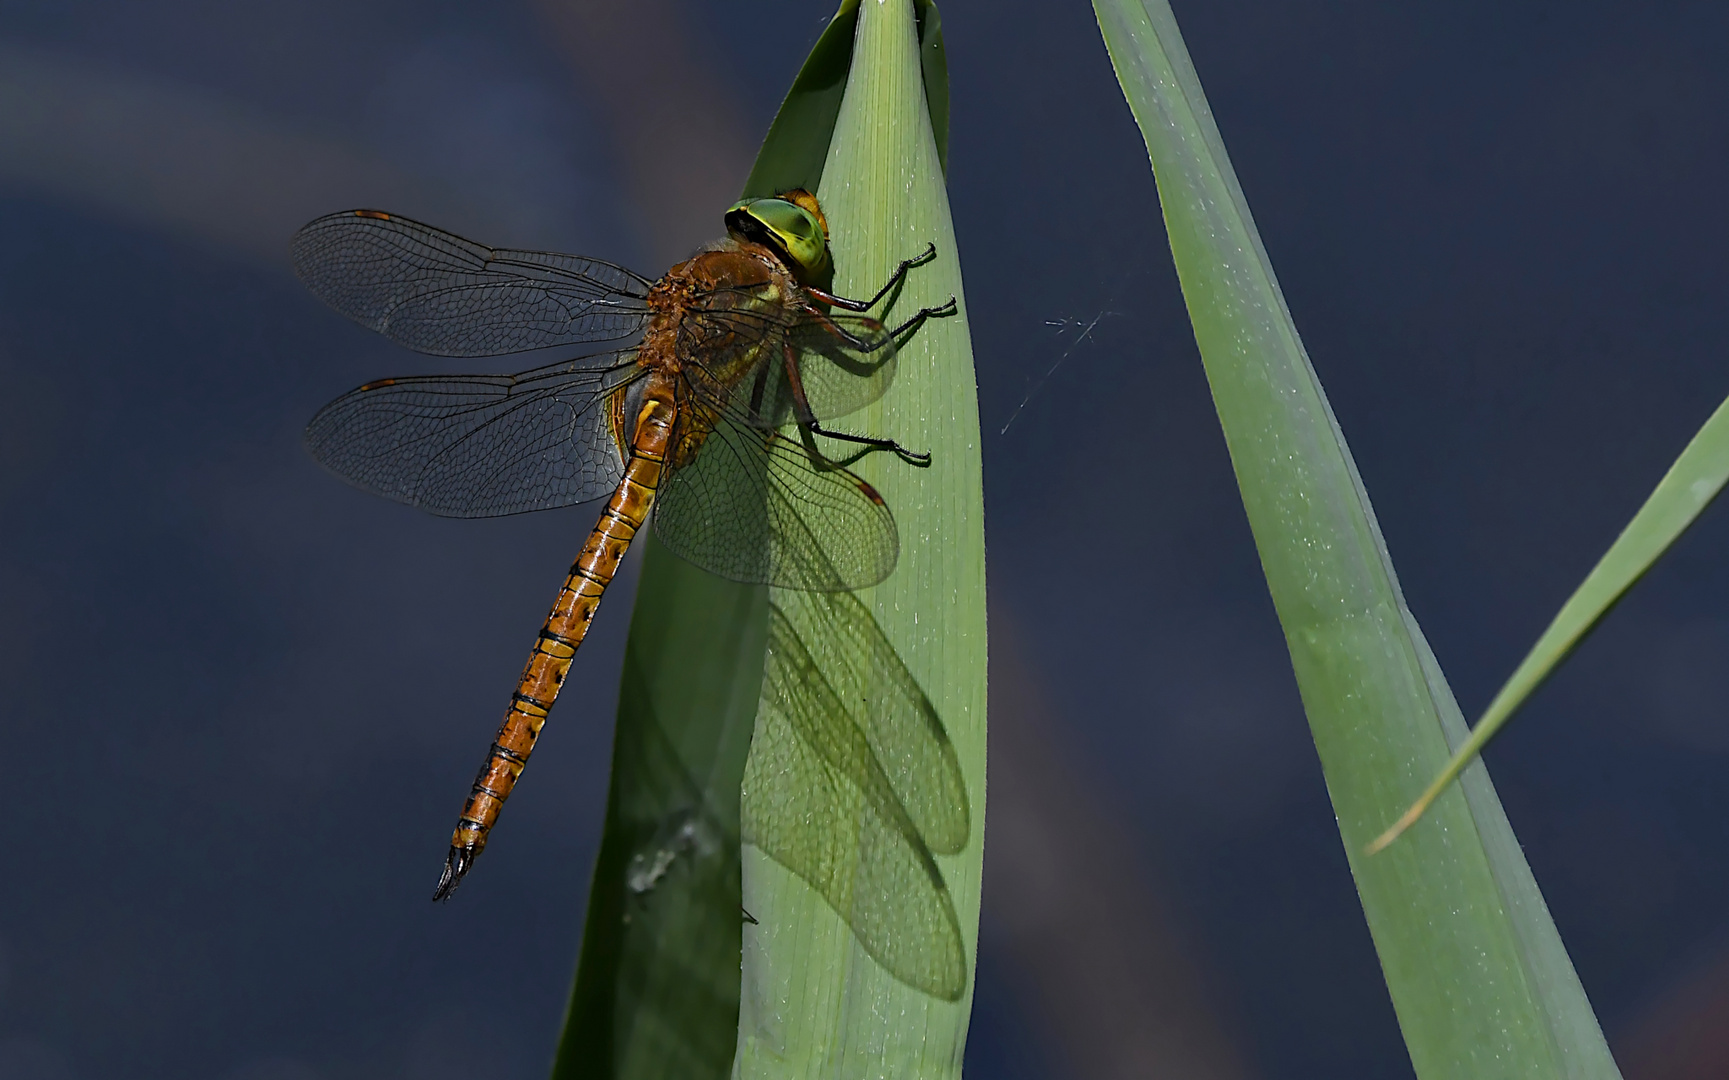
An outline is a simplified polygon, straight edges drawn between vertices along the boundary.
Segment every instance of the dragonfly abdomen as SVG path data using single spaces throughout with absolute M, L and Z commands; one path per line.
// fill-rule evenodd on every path
M 488 834 L 525 765 L 603 595 L 634 538 L 644 524 L 661 480 L 674 416 L 672 392 L 657 392 L 662 379 L 651 379 L 635 429 L 635 437 L 623 477 L 577 557 L 542 628 L 512 697 L 512 702 L 472 788 L 452 837 L 450 853 L 434 899 L 444 899 L 451 893 L 484 848 Z

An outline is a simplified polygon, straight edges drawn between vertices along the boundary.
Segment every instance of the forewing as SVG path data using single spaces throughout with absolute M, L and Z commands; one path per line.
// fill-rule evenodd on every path
M 315 294 L 352 319 L 420 352 L 448 356 L 488 356 L 568 344 L 622 340 L 639 331 L 648 317 L 644 299 L 651 283 L 626 269 L 594 259 L 550 253 L 490 248 L 406 218 L 374 211 L 348 211 L 321 217 L 302 228 L 291 241 L 290 254 L 296 273 Z
M 319 411 L 304 434 L 309 450 L 320 463 L 363 489 L 447 517 L 489 517 L 570 505 L 603 496 L 615 488 L 623 473 L 623 456 L 606 423 L 606 398 L 640 372 L 627 352 L 602 369 L 585 362 L 554 365 L 513 376 L 432 376 L 382 380 L 357 388 Z
M 771 607 L 769 644 L 757 722 L 741 792 L 741 835 L 811 885 L 849 925 L 863 949 L 898 979 L 944 1000 L 958 1000 L 965 989 L 967 967 L 963 941 L 952 900 L 930 851 L 896 796 L 863 731 L 781 610 Z
M 898 536 L 892 515 L 875 489 L 847 469 L 818 458 L 808 447 L 778 432 L 756 429 L 723 413 L 692 462 L 676 469 L 662 487 L 653 516 L 657 535 L 671 550 L 698 566 L 730 580 L 818 591 L 853 589 L 876 584 L 888 576 L 898 557 Z

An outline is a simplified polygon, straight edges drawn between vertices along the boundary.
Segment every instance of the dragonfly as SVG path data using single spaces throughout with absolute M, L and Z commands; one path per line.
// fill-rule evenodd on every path
M 296 232 L 289 251 L 296 274 L 315 294 L 349 318 L 414 350 L 437 356 L 477 357 L 583 345 L 576 356 L 513 375 L 411 376 L 370 381 L 323 407 L 309 423 L 304 441 L 316 461 L 359 488 L 444 516 L 487 518 L 607 499 L 553 603 L 459 818 L 433 899 L 446 900 L 472 868 L 521 774 L 604 594 L 633 539 L 648 521 L 671 551 L 722 578 L 825 594 L 863 588 L 885 580 L 898 558 L 899 538 L 892 514 L 876 489 L 845 466 L 858 455 L 885 450 L 916 466 L 930 460 L 892 440 L 840 431 L 827 425 L 881 397 L 892 379 L 899 345 L 927 319 L 955 313 L 954 298 L 890 327 L 866 314 L 900 288 L 910 271 L 936 258 L 935 246 L 901 262 L 874 297 L 850 300 L 822 288 L 832 274 L 826 219 L 814 194 L 796 189 L 736 203 L 723 215 L 727 236 L 653 280 L 593 257 L 488 247 L 398 215 L 363 209 L 322 216 Z M 825 454 L 818 437 L 858 448 L 845 462 Z

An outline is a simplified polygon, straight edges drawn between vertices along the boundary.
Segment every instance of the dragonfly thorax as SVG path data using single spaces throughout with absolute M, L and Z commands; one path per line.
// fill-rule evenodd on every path
M 677 432 L 668 455 L 674 468 L 693 458 L 715 420 L 714 403 L 729 400 L 739 383 L 761 370 L 765 362 L 778 362 L 784 335 L 763 332 L 769 327 L 790 325 L 811 301 L 775 251 L 760 244 L 729 239 L 671 268 L 650 290 L 645 300 L 651 315 L 637 353 L 637 363 L 649 376 L 629 391 L 616 395 L 611 418 L 613 434 L 622 454 L 634 443 L 637 407 L 643 400 L 642 384 L 665 385 L 676 389 Z
M 728 241 L 673 267 L 651 289 L 646 299 L 651 315 L 638 350 L 638 365 L 649 369 L 712 379 L 729 386 L 755 363 L 766 337 L 743 330 L 786 321 L 783 314 L 799 310 L 809 304 L 803 290 L 773 251 L 759 244 Z M 701 358 L 701 374 L 689 371 L 692 361 Z

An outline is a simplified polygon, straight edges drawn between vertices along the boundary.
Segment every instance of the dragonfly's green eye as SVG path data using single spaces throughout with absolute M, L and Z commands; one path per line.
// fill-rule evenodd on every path
M 810 284 L 820 279 L 829 268 L 829 256 L 824 226 L 812 211 L 787 199 L 778 197 L 745 200 L 730 208 L 725 217 L 727 229 L 736 239 L 765 244 L 785 258 L 789 267 L 801 281 Z

